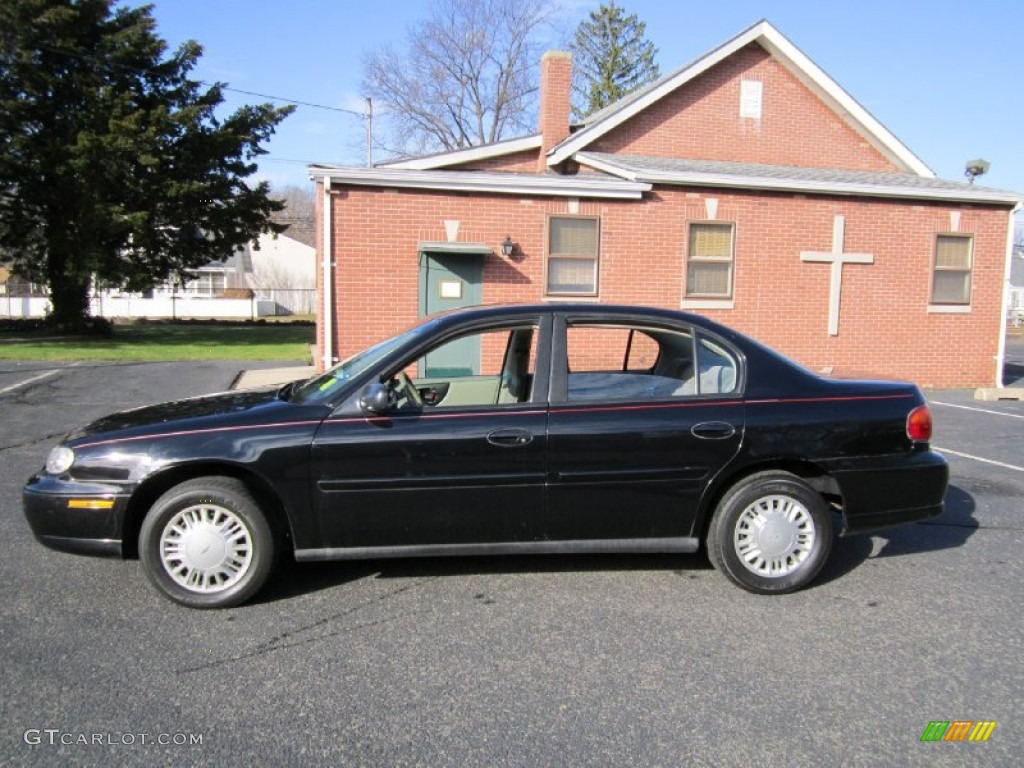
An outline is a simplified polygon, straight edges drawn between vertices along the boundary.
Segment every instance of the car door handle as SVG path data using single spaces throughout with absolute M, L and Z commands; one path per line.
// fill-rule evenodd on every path
M 520 447 L 525 446 L 532 442 L 533 436 L 530 432 L 520 429 L 500 429 L 488 433 L 486 437 L 488 443 L 501 447 Z
M 703 439 L 728 439 L 736 434 L 736 428 L 731 424 L 724 422 L 718 422 L 714 421 L 699 423 L 693 426 L 690 431 L 693 436 Z

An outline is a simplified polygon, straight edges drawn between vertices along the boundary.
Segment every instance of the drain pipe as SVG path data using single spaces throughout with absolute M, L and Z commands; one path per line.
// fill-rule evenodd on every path
M 1024 207 L 1024 203 L 1018 202 L 1010 213 L 1009 217 L 1002 300 L 1000 306 L 1000 332 L 996 358 L 996 374 L 995 379 L 997 388 L 1005 388 L 1004 377 L 1004 372 L 1006 349 L 1006 314 L 1009 304 L 1011 285 L 1011 276 L 1015 228 L 1015 215 Z
M 333 328 L 334 324 L 333 311 L 333 275 L 331 267 L 333 255 L 332 230 L 331 178 L 328 174 L 323 179 L 323 201 L 322 210 L 323 220 L 322 253 L 322 273 L 323 277 L 322 304 L 323 335 L 322 358 L 324 371 L 334 365 L 333 347 Z

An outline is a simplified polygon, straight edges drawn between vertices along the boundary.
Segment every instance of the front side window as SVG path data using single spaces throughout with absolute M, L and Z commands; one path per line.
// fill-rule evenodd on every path
M 348 381 L 361 375 L 400 347 L 427 331 L 430 326 L 424 325 L 417 325 L 398 335 L 380 342 L 353 355 L 295 389 L 290 395 L 289 400 L 298 403 L 311 403 L 329 401 L 338 390 Z
M 973 259 L 973 240 L 972 236 L 956 235 L 938 235 L 936 241 L 934 268 L 931 300 L 933 304 L 945 304 L 966 305 L 970 303 L 971 285 L 971 275 Z
M 734 227 L 731 223 L 709 223 L 693 222 L 689 227 L 687 258 L 686 297 L 732 298 Z
M 477 331 L 449 339 L 413 360 L 406 362 L 402 370 L 418 391 L 419 406 L 429 409 L 505 405 L 528 402 L 531 398 L 536 365 L 536 347 L 539 334 L 537 326 L 531 324 Z
M 599 219 L 595 217 L 565 216 L 551 216 L 548 221 L 549 226 L 546 293 L 550 295 L 577 295 L 590 296 L 597 295 L 598 289 L 599 255 Z

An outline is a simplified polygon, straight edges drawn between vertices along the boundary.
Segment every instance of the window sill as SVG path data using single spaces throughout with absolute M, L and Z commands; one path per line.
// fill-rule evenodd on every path
M 971 311 L 971 305 L 943 305 L 929 304 L 926 311 L 930 314 L 969 314 Z
M 576 302 L 585 303 L 596 303 L 601 301 L 600 296 L 581 296 L 568 294 L 570 295 L 546 295 L 542 297 L 541 301 L 554 303 L 561 302 L 567 302 L 572 303 Z
M 688 299 L 683 299 L 680 304 L 681 309 L 734 309 L 734 301 L 731 299 L 703 299 L 692 298 Z

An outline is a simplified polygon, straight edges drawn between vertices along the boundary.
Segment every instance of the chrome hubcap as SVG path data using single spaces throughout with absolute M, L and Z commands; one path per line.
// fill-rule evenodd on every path
M 246 574 L 252 562 L 252 542 L 250 532 L 240 518 L 227 508 L 212 504 L 197 504 L 180 511 L 166 525 L 160 538 L 160 555 L 165 570 L 177 584 L 193 592 L 206 593 L 218 592 L 229 588 Z
M 734 531 L 734 546 L 736 554 L 747 569 L 760 576 L 771 578 L 782 577 L 795 572 L 809 556 L 815 543 L 816 532 L 812 517 L 806 507 L 792 497 L 783 495 L 769 495 L 761 498 L 751 504 L 741 513 Z

